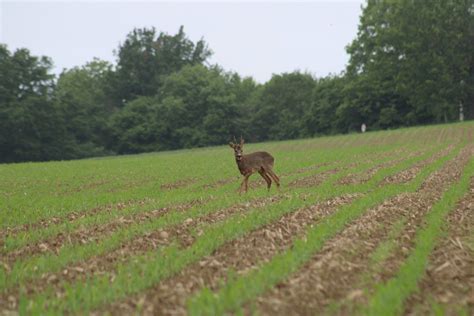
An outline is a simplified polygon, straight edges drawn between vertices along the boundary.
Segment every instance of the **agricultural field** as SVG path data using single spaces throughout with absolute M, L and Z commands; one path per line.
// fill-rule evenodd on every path
M 301 140 L 244 145 L 244 153 L 262 150 L 270 152 L 275 158 L 274 170 L 281 179 L 281 188 L 267 191 L 265 181 L 257 174 L 251 176 L 248 194 L 238 195 L 241 180 L 232 151 L 228 146 L 180 151 L 73 161 L 0 165 L 0 315 L 21 314 L 160 314 L 218 315 L 227 313 L 273 315 L 331 315 L 474 314 L 474 123 L 463 123 Z

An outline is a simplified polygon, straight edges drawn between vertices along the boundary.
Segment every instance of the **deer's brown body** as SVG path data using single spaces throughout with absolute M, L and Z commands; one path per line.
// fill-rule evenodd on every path
M 272 155 L 266 152 L 255 152 L 250 154 L 244 155 L 243 150 L 244 141 L 241 137 L 241 140 L 239 144 L 233 143 L 229 143 L 229 146 L 233 148 L 237 165 L 241 174 L 245 177 L 241 184 L 239 191 L 242 192 L 243 189 L 246 193 L 248 189 L 248 178 L 257 171 L 262 177 L 266 181 L 268 190 L 270 189 L 273 180 L 276 184 L 278 188 L 280 185 L 278 176 L 273 172 L 274 159 Z

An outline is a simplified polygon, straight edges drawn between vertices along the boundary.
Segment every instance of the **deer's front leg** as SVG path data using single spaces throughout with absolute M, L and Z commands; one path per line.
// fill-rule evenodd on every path
M 245 175 L 244 178 L 242 182 L 241 183 L 239 190 L 239 194 L 241 195 L 242 193 L 242 189 L 244 188 L 246 181 L 247 177 Z
M 245 176 L 244 183 L 245 181 L 245 193 L 247 193 L 248 189 L 248 181 L 249 177 L 254 173 L 252 172 L 251 172 L 246 175 Z

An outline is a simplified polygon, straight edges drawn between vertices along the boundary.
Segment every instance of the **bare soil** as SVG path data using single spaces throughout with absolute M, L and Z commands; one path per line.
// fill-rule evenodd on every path
M 160 188 L 163 190 L 170 190 L 183 188 L 188 187 L 193 184 L 197 182 L 200 179 L 196 178 L 189 178 L 187 179 L 181 179 L 177 181 L 170 183 L 166 183 L 161 185 Z
M 335 168 L 335 169 L 331 169 L 326 171 L 300 178 L 289 183 L 288 187 L 298 188 L 299 187 L 312 187 L 316 186 L 320 184 L 327 179 L 330 175 L 335 174 L 341 169 Z

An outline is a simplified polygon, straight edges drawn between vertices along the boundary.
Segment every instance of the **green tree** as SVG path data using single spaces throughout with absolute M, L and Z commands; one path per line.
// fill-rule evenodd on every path
M 293 72 L 280 75 L 273 75 L 270 81 L 265 84 L 259 94 L 259 100 L 252 122 L 253 132 L 253 137 L 261 141 L 269 139 L 292 139 L 304 136 L 306 130 L 303 118 L 312 101 L 312 91 L 316 82 L 311 75 L 298 72 Z
M 304 136 L 311 136 L 327 134 L 332 134 L 337 132 L 341 132 L 344 130 L 338 130 L 336 112 L 337 108 L 343 104 L 344 97 L 343 92 L 346 82 L 343 77 L 332 76 L 334 77 L 328 77 L 317 80 L 312 91 L 312 101 L 306 110 L 303 120 L 305 129 Z
M 84 66 L 78 67 L 63 71 L 59 77 L 54 93 L 55 101 L 62 112 L 67 123 L 67 131 L 74 137 L 76 144 L 76 156 L 79 157 L 97 155 L 108 153 L 105 149 L 109 135 L 107 127 L 108 118 L 113 112 L 110 101 L 106 94 L 109 79 L 113 70 L 112 65 L 105 61 L 95 59 Z
M 155 151 L 161 149 L 159 145 L 158 132 L 155 127 L 156 125 L 159 109 L 158 101 L 152 97 L 140 97 L 126 104 L 124 108 L 114 114 L 111 118 L 110 123 L 110 127 L 112 134 L 112 139 L 111 146 L 117 153 L 124 154 L 146 152 Z
M 439 122 L 457 119 L 460 100 L 466 101 L 466 86 L 460 82 L 473 82 L 469 71 L 474 52 L 472 45 L 472 26 L 473 14 L 471 1 L 461 0 L 446 1 L 438 0 L 425 2 L 421 1 L 401 0 L 403 1 L 368 1 L 361 17 L 357 38 L 346 48 L 351 57 L 348 69 L 348 77 L 352 85 L 351 89 L 365 89 L 366 94 L 371 96 L 370 100 L 362 98 L 347 99 L 343 109 L 338 112 L 345 113 L 344 108 L 354 107 L 376 126 L 385 127 L 403 124 L 413 124 Z M 351 98 L 355 95 L 353 91 L 348 93 Z M 360 109 L 360 106 L 368 107 L 368 110 Z
M 49 73 L 52 65 L 50 58 L 32 56 L 27 49 L 18 49 L 12 54 L 5 45 L 0 45 L 0 162 L 28 161 L 58 159 L 65 159 L 73 157 L 72 150 L 73 143 L 66 130 L 63 118 L 59 110 L 52 101 L 52 93 L 54 86 L 54 76 Z
M 237 137 L 241 135 L 246 137 L 246 140 L 250 142 L 254 142 L 258 140 L 254 131 L 253 119 L 255 112 L 258 107 L 262 85 L 257 84 L 253 78 L 249 77 L 241 78 L 238 74 L 234 73 L 232 74 L 228 74 L 228 79 L 230 86 L 231 93 L 235 96 L 235 104 L 237 109 L 237 113 L 234 117 L 235 128 L 238 132 L 232 135 Z
M 167 77 L 163 85 L 160 96 L 161 100 L 174 100 L 170 103 L 180 104 L 178 108 L 167 107 L 166 116 L 168 122 L 173 122 L 174 126 L 169 128 L 174 130 L 175 138 L 179 139 L 180 147 L 189 147 L 221 144 L 226 142 L 230 136 L 239 133 L 238 124 L 239 114 L 231 84 L 229 77 L 218 68 L 209 69 L 201 65 L 185 66 L 182 70 Z
M 113 80 L 115 87 L 113 94 L 116 98 L 116 102 L 120 105 L 132 100 L 139 96 L 152 96 L 156 94 L 167 76 L 179 70 L 186 65 L 202 64 L 212 55 L 204 40 L 199 40 L 196 44 L 186 37 L 182 26 L 176 35 L 169 35 L 162 32 L 157 36 L 155 28 L 147 29 L 135 29 L 127 35 L 125 42 L 119 47 L 117 55 L 118 59 L 117 64 L 116 76 Z

